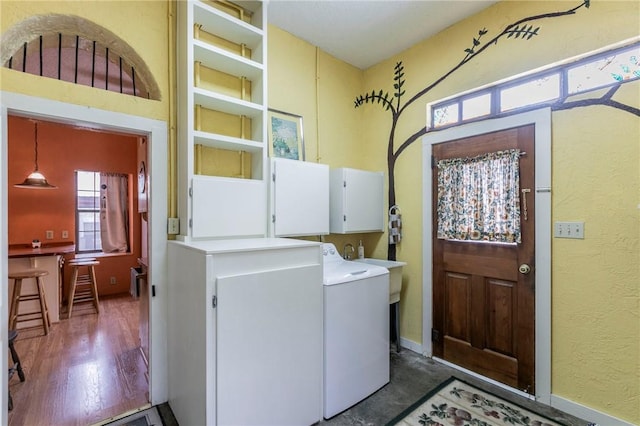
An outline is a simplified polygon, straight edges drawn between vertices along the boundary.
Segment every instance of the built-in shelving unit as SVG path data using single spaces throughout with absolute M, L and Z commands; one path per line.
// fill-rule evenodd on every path
M 266 6 L 262 1 L 241 1 L 234 3 L 223 0 L 190 0 L 178 2 L 177 74 L 178 84 L 178 209 L 180 221 L 180 238 L 185 240 L 194 239 L 265 236 L 267 232 L 267 141 Z M 230 217 L 237 219 L 227 223 Z

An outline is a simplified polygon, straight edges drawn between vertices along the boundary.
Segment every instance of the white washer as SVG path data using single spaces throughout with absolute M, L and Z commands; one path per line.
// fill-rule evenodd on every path
M 323 243 L 324 275 L 324 417 L 328 419 L 354 405 L 379 389 L 389 382 L 389 272 L 385 267 L 343 260 L 333 243 Z

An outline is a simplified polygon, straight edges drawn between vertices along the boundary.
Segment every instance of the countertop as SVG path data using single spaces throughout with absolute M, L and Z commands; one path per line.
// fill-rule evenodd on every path
M 36 249 L 32 248 L 31 244 L 17 244 L 9 245 L 8 252 L 8 258 L 14 258 L 31 257 L 44 256 L 61 255 L 75 252 L 75 244 L 67 242 L 62 242 L 58 243 L 52 243 L 44 244 L 39 248 Z

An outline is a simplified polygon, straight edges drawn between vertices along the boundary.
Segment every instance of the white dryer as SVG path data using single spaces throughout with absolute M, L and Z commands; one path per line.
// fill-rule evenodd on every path
M 389 272 L 385 267 L 343 260 L 333 243 L 324 243 L 323 246 L 324 274 L 324 407 L 323 416 L 328 419 L 354 405 L 379 389 L 389 382 Z

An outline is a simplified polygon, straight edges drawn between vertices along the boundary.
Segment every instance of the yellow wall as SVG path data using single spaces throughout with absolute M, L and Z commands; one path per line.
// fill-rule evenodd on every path
M 161 92 L 162 101 L 154 101 L 107 91 L 27 74 L 2 67 L 0 71 L 0 89 L 7 91 L 56 100 L 67 103 L 90 106 L 97 108 L 168 121 L 169 115 L 169 33 L 168 29 L 169 3 L 165 1 L 96 1 L 89 4 L 81 1 L 10 1 L 2 0 L 0 4 L 0 32 L 3 33 L 27 18 L 37 15 L 52 14 L 74 15 L 88 20 L 107 29 L 122 39 L 139 54 L 155 78 Z
M 363 91 L 363 74 L 361 70 L 335 58 L 312 45 L 274 26 L 269 25 L 268 30 L 268 100 L 270 108 L 303 116 L 303 127 L 305 145 L 306 161 L 328 164 L 333 168 L 342 167 L 356 168 L 375 171 L 386 171 L 386 163 L 373 161 L 377 158 L 376 151 L 371 149 L 367 140 L 362 137 L 364 122 L 359 111 L 354 109 L 352 100 Z M 365 248 L 365 256 L 374 257 L 373 249 L 383 237 L 382 233 L 365 234 L 333 235 L 325 237 L 325 241 L 334 243 L 340 251 L 347 242 L 356 246 L 361 239 Z
M 632 423 L 640 423 L 640 323 L 639 319 L 640 231 L 638 203 L 640 192 L 640 121 L 635 115 L 604 107 L 591 107 L 553 113 L 553 155 L 552 221 L 585 221 L 585 240 L 553 240 L 552 269 L 552 393 Z M 389 114 L 376 104 L 353 109 L 354 96 L 375 89 L 392 91 L 394 63 L 402 61 L 405 67 L 405 100 L 456 66 L 481 27 L 490 31 L 485 37 L 490 39 L 510 23 L 527 16 L 570 9 L 581 2 L 509 1 L 500 3 L 362 72 L 362 82 L 356 70 L 319 52 L 319 95 L 315 94 L 315 47 L 273 27 L 269 27 L 269 106 L 305 115 L 305 139 L 320 143 L 320 161 L 334 167 L 345 166 L 387 171 L 386 152 L 391 121 Z M 462 68 L 403 113 L 396 134 L 396 147 L 425 124 L 427 103 L 607 46 L 638 35 L 639 2 L 593 1 L 589 10 L 582 8 L 576 15 L 540 21 L 540 35 L 528 41 L 504 39 Z M 397 258 L 404 261 L 401 328 L 403 337 L 420 344 L 422 333 L 422 187 L 421 143 L 417 141 L 402 154 L 396 165 L 396 196 L 403 213 L 403 239 L 397 250 Z M 365 234 L 366 256 L 386 258 L 387 248 L 385 236 Z M 640 82 L 624 85 L 615 98 L 640 108 Z M 347 143 L 333 132 L 345 125 L 354 137 Z M 326 239 L 340 245 L 350 239 L 333 234 Z M 316 150 L 307 143 L 307 159 L 313 161 Z M 307 131 L 318 126 L 319 139 Z M 321 105 L 314 120 L 317 98 Z
M 554 393 L 616 415 L 635 424 L 640 424 L 640 315 L 639 296 L 640 258 L 640 227 L 638 197 L 640 186 L 640 118 L 604 107 L 553 113 L 553 220 L 585 221 L 585 240 L 553 239 L 552 252 L 553 308 L 552 349 L 553 370 L 552 381 Z M 638 107 L 639 86 L 637 82 L 624 89 L 637 97 L 632 105 Z
M 306 161 L 318 162 L 330 164 L 334 167 L 348 167 L 367 168 L 368 163 L 363 160 L 362 118 L 353 107 L 353 100 L 363 89 L 363 76 L 361 70 L 336 59 L 306 42 L 274 26 L 268 26 L 268 33 L 268 69 L 269 107 L 275 109 L 303 116 Z
M 552 221 L 585 221 L 585 240 L 553 240 L 552 271 L 552 393 L 634 423 L 640 422 L 640 335 L 638 278 L 640 274 L 640 232 L 638 203 L 640 190 L 640 121 L 635 115 L 605 107 L 588 107 L 553 114 L 553 157 Z M 589 9 L 581 9 L 576 15 L 542 21 L 540 35 L 529 41 L 505 39 L 465 66 L 407 110 L 399 123 L 397 145 L 425 124 L 426 103 L 612 44 L 638 35 L 639 2 L 600 2 L 594 1 Z M 365 71 L 365 90 L 391 89 L 393 67 L 397 61 L 404 61 L 407 95 L 416 93 L 457 64 L 479 29 L 486 28 L 490 37 L 515 20 L 536 14 L 568 9 L 579 4 L 574 2 L 502 2 Z M 403 337 L 421 342 L 422 286 L 422 228 L 420 142 L 415 142 L 400 158 L 396 166 L 397 201 L 402 206 L 405 236 L 398 250 L 398 259 L 409 262 L 405 272 L 402 325 Z M 365 136 L 373 142 L 380 156 L 385 156 L 389 127 L 385 113 L 375 105 L 364 107 L 363 118 L 367 124 Z M 623 86 L 616 98 L 640 108 L 639 82 Z

